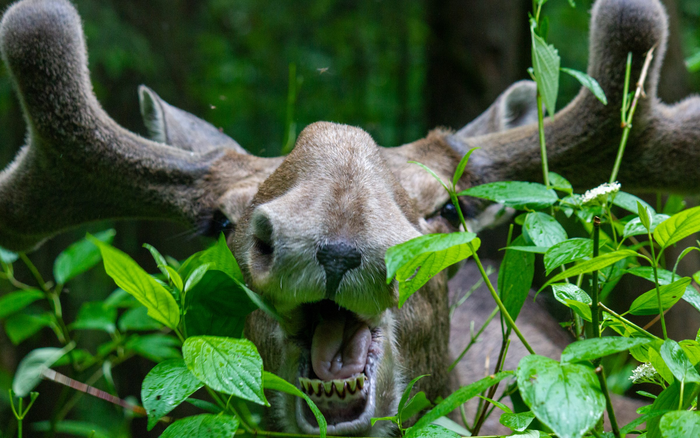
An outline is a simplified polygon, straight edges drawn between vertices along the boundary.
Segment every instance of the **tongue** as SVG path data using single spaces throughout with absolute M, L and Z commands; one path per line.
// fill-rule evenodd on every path
M 367 325 L 345 315 L 341 313 L 319 323 L 315 330 L 312 341 L 311 356 L 313 371 L 320 380 L 346 379 L 364 371 L 371 340 L 371 335 Z

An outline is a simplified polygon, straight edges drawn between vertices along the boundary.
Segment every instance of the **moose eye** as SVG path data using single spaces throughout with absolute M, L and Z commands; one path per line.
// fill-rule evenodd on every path
M 208 237 L 217 238 L 222 232 L 227 235 L 234 231 L 234 225 L 221 210 L 216 210 L 208 220 L 201 226 L 200 234 Z
M 460 220 L 458 212 L 456 208 L 452 202 L 447 202 L 442 208 L 440 212 L 440 216 L 446 220 L 455 228 L 459 228 L 460 224 Z

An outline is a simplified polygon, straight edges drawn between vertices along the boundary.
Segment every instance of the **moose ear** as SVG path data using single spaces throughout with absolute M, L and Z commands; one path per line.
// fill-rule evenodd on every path
M 141 85 L 138 90 L 141 113 L 150 137 L 154 141 L 167 144 L 182 149 L 195 152 L 207 152 L 214 149 L 229 148 L 240 154 L 247 153 L 238 143 L 211 124 L 187 112 L 170 105 L 148 87 Z
M 533 81 L 520 81 L 513 84 L 501 94 L 491 106 L 477 118 L 458 131 L 456 136 L 471 137 L 504 131 L 532 123 L 537 122 L 536 85 Z

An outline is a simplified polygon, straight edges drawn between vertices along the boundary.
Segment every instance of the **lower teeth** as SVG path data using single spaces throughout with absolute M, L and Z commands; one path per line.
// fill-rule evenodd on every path
M 334 395 L 342 399 L 348 395 L 352 396 L 360 393 L 368 380 L 367 376 L 363 373 L 347 379 L 339 380 L 325 381 L 317 379 L 310 379 L 299 376 L 299 382 L 303 391 L 310 395 L 318 397 L 330 397 Z

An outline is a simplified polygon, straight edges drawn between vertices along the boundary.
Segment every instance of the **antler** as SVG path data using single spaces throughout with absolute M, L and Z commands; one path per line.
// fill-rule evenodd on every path
M 597 79 L 607 96 L 609 105 L 604 106 L 586 89 L 582 89 L 572 102 L 544 124 L 550 169 L 562 174 L 577 187 L 590 187 L 609 180 L 622 132 L 620 118 L 626 60 L 629 51 L 633 54 L 632 79 L 638 78 L 648 49 L 655 47 L 655 57 L 646 82 L 646 97 L 638 105 L 619 178 L 624 188 L 697 192 L 700 187 L 700 98 L 692 97 L 672 106 L 663 105 L 658 99 L 656 91 L 667 38 L 667 18 L 663 6 L 656 0 L 598 0 L 594 6 L 591 21 L 589 66 L 588 74 Z M 463 153 L 474 147 L 481 147 L 470 157 L 471 174 L 482 182 L 501 180 L 542 180 L 537 125 L 529 125 L 500 133 L 468 138 L 460 132 L 446 138 L 454 149 Z
M 111 218 L 148 218 L 169 219 L 193 223 L 210 209 L 219 193 L 203 187 L 212 166 L 216 161 L 237 162 L 231 177 L 243 178 L 264 167 L 265 159 L 248 155 L 234 142 L 215 147 L 193 148 L 189 151 L 146 140 L 122 128 L 105 113 L 94 96 L 87 66 L 87 56 L 80 18 L 72 5 L 66 0 L 26 0 L 9 7 L 0 24 L 0 48 L 18 93 L 28 127 L 28 140 L 12 164 L 0 174 L 0 245 L 17 250 L 31 248 L 60 230 L 86 222 Z M 171 116 L 159 101 L 153 100 L 161 114 Z

